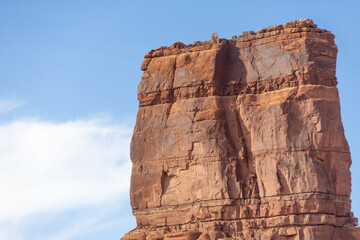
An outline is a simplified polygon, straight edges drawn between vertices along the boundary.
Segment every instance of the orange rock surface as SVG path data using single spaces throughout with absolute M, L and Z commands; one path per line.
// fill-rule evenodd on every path
M 248 240 L 305 239 L 309 240 L 328 239 L 360 239 L 360 232 L 351 210 L 351 179 L 349 170 L 351 159 L 341 120 L 337 80 L 335 76 L 337 48 L 334 42 L 334 35 L 328 31 L 318 28 L 309 18 L 262 29 L 255 33 L 251 31 L 230 40 L 219 39 L 215 33 L 210 41 L 185 45 L 179 42 L 170 47 L 162 47 L 147 54 L 141 68 L 144 72 L 138 88 L 139 110 L 131 146 L 131 158 L 133 163 L 130 194 L 133 211 L 137 221 L 137 228 L 125 235 L 122 240 L 213 240 L 217 239 Z

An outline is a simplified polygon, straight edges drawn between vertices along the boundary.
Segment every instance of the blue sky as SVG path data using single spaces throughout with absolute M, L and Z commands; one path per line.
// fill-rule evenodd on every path
M 358 58 L 360 54 L 359 41 L 360 6 L 359 1 L 277 1 L 211 1 L 173 1 L 49 0 L 16 1 L 0 0 L 0 190 L 2 194 L 0 201 L 0 239 L 17 240 L 28 239 L 72 240 L 117 239 L 136 226 L 129 204 L 128 190 L 130 173 L 129 144 L 138 106 L 136 93 L 141 74 L 140 67 L 143 57 L 150 49 L 170 45 L 177 41 L 188 43 L 210 39 L 213 32 L 218 32 L 219 37 L 230 38 L 243 32 L 304 18 L 311 18 L 319 27 L 333 31 L 339 49 L 337 68 L 343 123 L 352 154 L 353 212 L 360 217 L 360 157 L 359 94 L 360 84 L 358 71 L 360 67 Z

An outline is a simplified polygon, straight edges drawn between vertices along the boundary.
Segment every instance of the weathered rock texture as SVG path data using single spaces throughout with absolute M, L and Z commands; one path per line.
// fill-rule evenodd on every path
M 147 54 L 141 68 L 144 72 L 138 88 L 139 110 L 131 146 L 131 157 L 133 164 L 131 183 L 131 203 L 138 227 L 124 236 L 123 240 L 163 240 L 266 239 L 360 239 L 357 221 L 352 214 L 350 197 L 351 187 L 350 171 L 351 159 L 341 120 L 337 82 L 335 75 L 337 48 L 334 42 L 334 35 L 317 27 L 311 20 L 305 19 L 262 29 L 255 33 L 251 31 L 231 40 L 219 39 L 215 33 L 211 41 L 185 45 L 179 42 L 170 47 L 162 47 Z

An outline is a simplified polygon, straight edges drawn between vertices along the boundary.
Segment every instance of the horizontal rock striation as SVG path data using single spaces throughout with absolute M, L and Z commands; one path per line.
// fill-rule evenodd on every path
M 360 231 L 356 228 L 357 222 L 351 211 L 351 180 L 349 170 L 351 159 L 341 120 L 337 81 L 335 76 L 337 48 L 334 42 L 334 35 L 328 31 L 318 28 L 311 20 L 305 19 L 261 29 L 255 33 L 251 31 L 230 40 L 220 39 L 214 33 L 212 40 L 187 45 L 177 42 L 170 47 L 162 47 L 147 53 L 141 67 L 144 72 L 138 88 L 139 110 L 131 146 L 131 157 L 133 164 L 130 194 L 133 211 L 138 227 L 124 236 L 124 240 L 152 240 L 259 239 L 360 239 Z

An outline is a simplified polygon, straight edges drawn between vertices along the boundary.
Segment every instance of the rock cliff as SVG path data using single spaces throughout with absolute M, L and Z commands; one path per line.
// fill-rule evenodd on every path
M 333 34 L 326 30 L 319 29 L 309 18 L 262 29 L 256 32 L 246 32 L 229 40 L 219 38 L 214 33 L 211 40 L 187 45 L 177 42 L 170 47 L 161 47 L 146 54 L 141 68 L 144 72 L 138 88 L 139 110 L 131 146 L 131 158 L 133 163 L 130 194 L 133 211 L 137 221 L 137 228 L 124 236 L 122 240 L 176 240 L 255 239 L 259 240 L 282 239 L 360 239 L 360 231 L 356 228 L 357 222 L 351 211 L 351 180 L 349 170 L 351 159 L 341 120 L 337 81 L 335 74 L 337 49 Z

